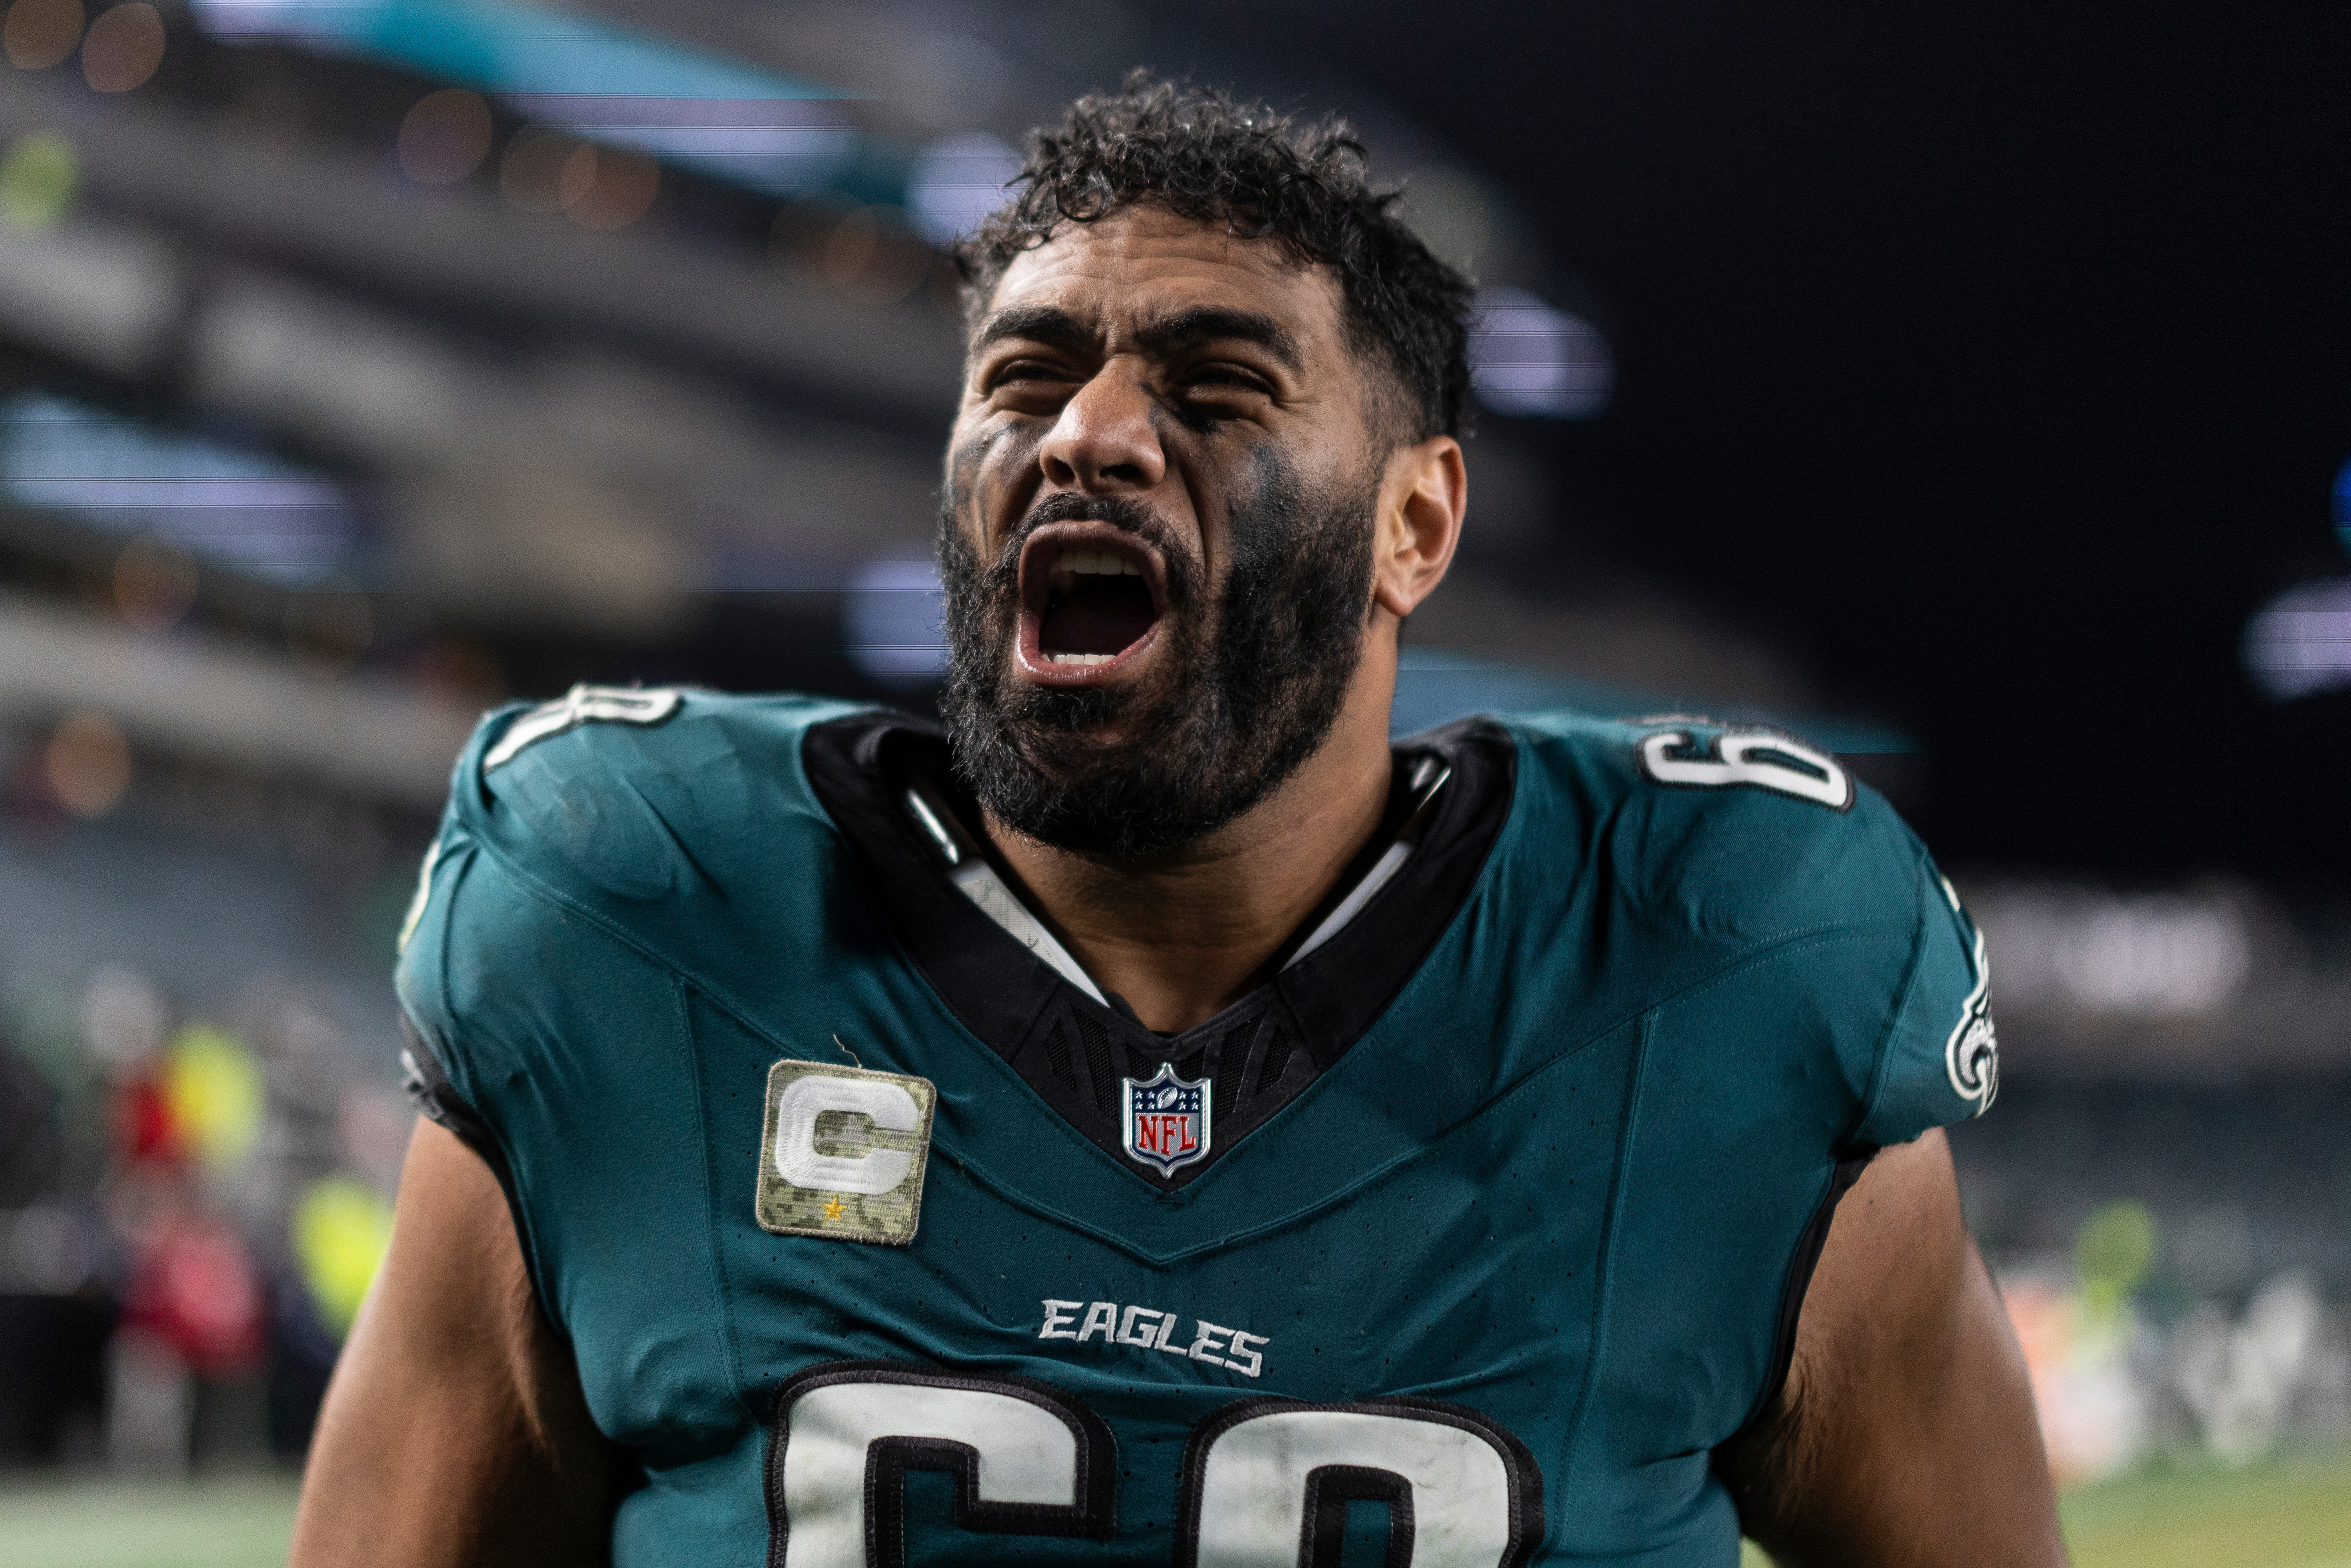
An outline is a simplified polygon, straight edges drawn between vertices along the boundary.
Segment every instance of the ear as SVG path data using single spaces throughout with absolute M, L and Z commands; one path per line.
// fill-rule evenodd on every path
M 1446 574 L 1458 542 L 1467 504 L 1466 464 L 1460 444 L 1451 436 L 1438 436 L 1396 451 L 1388 463 L 1381 490 L 1375 528 L 1374 603 L 1402 620 L 1433 591 Z

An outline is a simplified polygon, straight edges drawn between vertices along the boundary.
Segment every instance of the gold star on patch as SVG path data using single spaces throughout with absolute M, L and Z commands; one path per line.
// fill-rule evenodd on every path
M 839 1221 L 844 1209 L 844 1205 L 839 1196 L 833 1196 L 825 1206 L 822 1212 L 828 1221 Z

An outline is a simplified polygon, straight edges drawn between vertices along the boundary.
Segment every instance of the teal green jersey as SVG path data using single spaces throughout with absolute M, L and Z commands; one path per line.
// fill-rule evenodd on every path
M 462 759 L 398 967 L 418 1097 L 499 1171 L 540 1303 L 573 1350 L 592 1416 L 638 1471 L 612 1525 L 621 1566 L 1086 1563 L 1210 1568 L 1587 1563 L 1732 1566 L 1739 1528 L 1710 1454 L 1773 1399 L 1831 1206 L 1873 1150 L 1983 1109 L 1996 1068 L 1980 945 L 1949 886 L 1889 808 L 1829 757 L 1780 733 L 1680 716 L 1628 724 L 1557 714 L 1468 722 L 1399 745 L 1394 803 L 1377 835 L 1249 996 L 1193 1030 L 1155 1035 L 1088 977 L 988 856 L 935 728 L 890 714 L 809 700 L 582 688 L 557 705 L 492 716 Z

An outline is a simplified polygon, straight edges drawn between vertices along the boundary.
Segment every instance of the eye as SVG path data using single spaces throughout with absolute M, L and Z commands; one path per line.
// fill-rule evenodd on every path
M 1024 416 L 1052 414 L 1071 394 L 1073 382 L 1079 379 L 1065 366 L 1029 356 L 1009 360 L 985 371 L 980 393 L 982 400 L 1000 412 Z
M 1199 367 L 1186 376 L 1184 383 L 1187 390 L 1215 393 L 1234 392 L 1270 395 L 1272 389 L 1261 376 L 1245 367 L 1229 363 L 1216 363 Z
M 1065 363 L 1030 354 L 1017 354 L 994 364 L 982 365 L 979 370 L 978 396 L 1019 408 L 1041 410 L 1068 394 L 1072 382 L 1079 379 Z

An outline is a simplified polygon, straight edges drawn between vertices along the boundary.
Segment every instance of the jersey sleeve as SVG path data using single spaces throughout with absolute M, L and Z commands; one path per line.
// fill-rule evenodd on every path
M 1579 800 L 1602 837 L 1588 850 L 1646 938 L 1642 983 L 1663 994 L 1758 958 L 1769 962 L 1775 1056 L 1814 1084 L 1822 1126 L 1838 1147 L 1887 1146 L 1981 1113 L 1997 1090 L 1996 1051 L 1982 943 L 1955 893 L 1893 807 L 1828 753 L 1776 730 L 1675 715 L 1625 723 L 1535 715 L 1519 721 L 1562 795 Z
M 488 740 L 517 708 L 507 708 L 486 716 L 463 751 L 453 772 L 451 798 L 420 869 L 418 883 L 399 931 L 393 979 L 402 1030 L 402 1084 L 419 1113 L 449 1129 L 495 1164 L 500 1163 L 496 1140 L 468 1092 L 469 1066 L 455 1046 L 458 1034 L 448 994 L 448 955 L 456 935 L 455 896 L 476 852 L 465 808 Z
M 625 892 L 664 891 L 675 854 L 648 825 L 660 820 L 625 770 L 641 758 L 606 756 L 613 738 L 664 724 L 684 704 L 677 690 L 580 686 L 552 703 L 503 707 L 485 716 L 455 766 L 449 801 L 401 933 L 395 978 L 404 1032 L 403 1077 L 416 1109 L 499 1165 L 498 1085 L 533 1066 L 547 1023 L 535 988 L 559 987 L 574 977 L 584 926 L 550 934 L 545 899 L 517 896 L 523 881 L 543 886 L 583 862 Z M 654 758 L 645 770 L 658 774 L 665 758 Z
M 426 852 L 414 897 L 400 934 L 394 980 L 402 1040 L 401 1064 L 403 1089 L 417 1113 L 448 1130 L 495 1164 L 499 1157 L 494 1135 L 451 1075 L 453 1063 L 464 1067 L 451 1049 L 455 1034 L 446 1006 L 442 967 L 450 922 L 449 892 L 471 846 L 461 825 L 447 819 Z
M 1908 1142 L 1928 1130 L 1982 1113 L 1998 1092 L 1998 1060 L 1983 939 L 1949 882 L 1921 852 L 1917 858 L 1918 925 L 1911 963 L 1878 1052 L 1857 1140 L 1879 1145 Z
M 501 881 L 485 860 L 469 805 L 479 793 L 483 752 L 519 706 L 489 715 L 462 754 L 454 774 L 451 800 L 420 871 L 419 883 L 400 932 L 393 978 L 402 1035 L 401 1063 L 403 1088 L 418 1113 L 448 1130 L 483 1159 L 496 1176 L 505 1196 L 536 1298 L 551 1312 L 554 1297 L 518 1179 L 517 1159 L 499 1121 L 493 1085 L 517 1057 L 509 1040 L 515 1021 L 485 1002 L 486 989 L 468 977 L 484 967 L 479 958 L 516 946 L 508 899 L 483 896 L 475 883 Z

